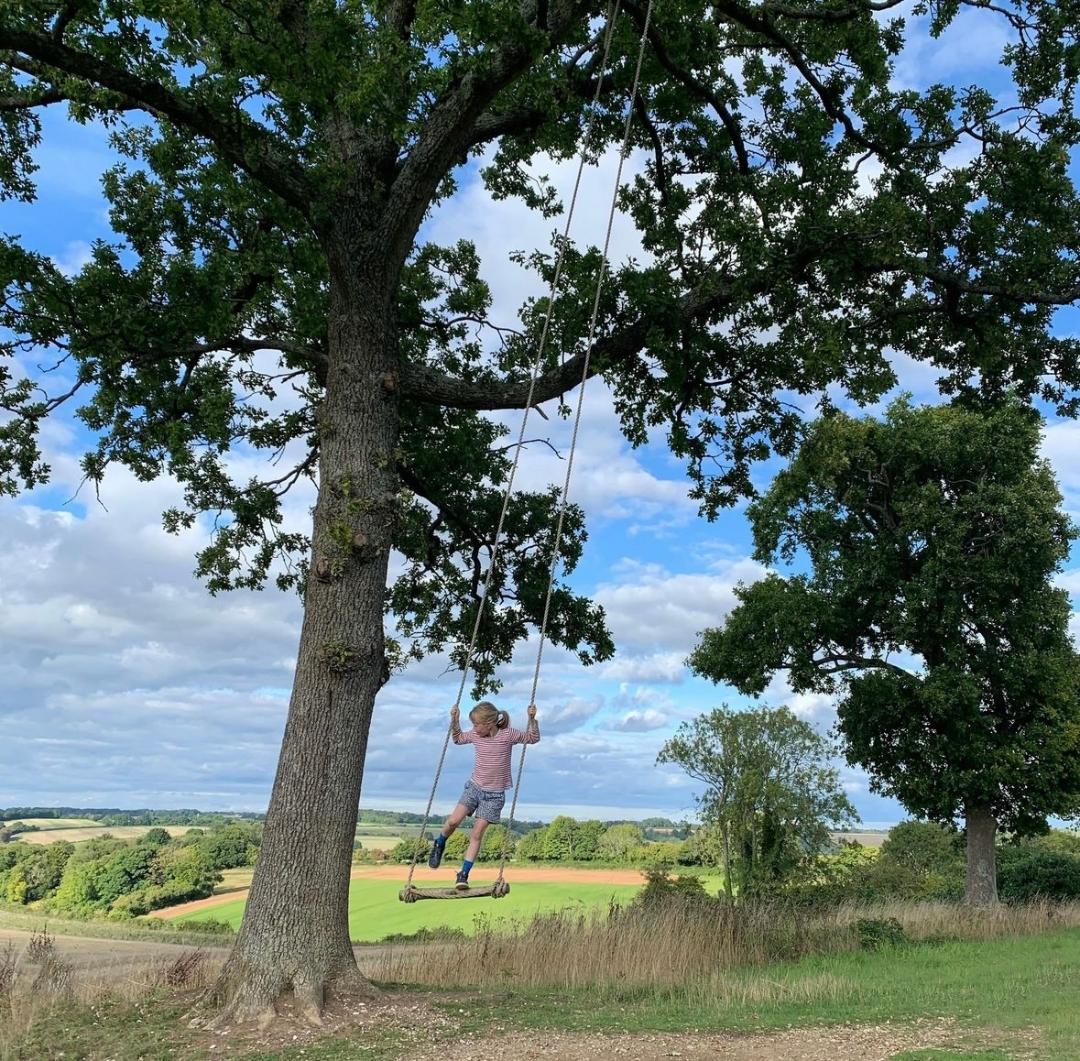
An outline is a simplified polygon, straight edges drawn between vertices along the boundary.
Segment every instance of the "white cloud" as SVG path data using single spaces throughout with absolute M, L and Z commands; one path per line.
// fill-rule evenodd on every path
M 69 243 L 61 254 L 53 259 L 58 270 L 65 276 L 72 276 L 78 273 L 92 260 L 92 248 L 87 242 L 79 240 Z
M 751 583 L 764 575 L 764 569 L 751 559 L 720 563 L 718 572 L 671 573 L 658 565 L 625 559 L 615 570 L 619 581 L 602 583 L 596 590 L 596 600 L 603 605 L 618 645 L 655 651 L 676 650 L 688 655 L 703 629 L 721 625 L 737 602 L 733 590 L 739 582 Z
M 1065 499 L 1066 507 L 1075 512 L 1080 509 L 1080 421 L 1069 421 L 1049 422 L 1044 430 L 1041 452 L 1044 458 L 1050 463 Z
M 682 682 L 687 674 L 686 657 L 687 653 L 681 651 L 653 652 L 638 656 L 621 652 L 613 659 L 601 665 L 599 673 L 603 678 L 615 681 L 640 681 L 678 683 Z
M 664 727 L 668 722 L 668 715 L 650 708 L 640 711 L 632 711 L 625 714 L 612 725 L 613 729 L 626 732 L 646 732 Z

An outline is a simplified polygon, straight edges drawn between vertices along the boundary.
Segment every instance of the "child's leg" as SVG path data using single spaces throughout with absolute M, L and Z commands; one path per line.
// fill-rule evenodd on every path
M 474 823 L 471 835 L 471 838 L 466 850 L 465 859 L 471 869 L 471 864 L 475 862 L 481 846 L 484 832 L 490 823 L 486 820 L 477 817 Z
M 440 833 L 436 836 L 429 855 L 428 864 L 430 868 L 436 869 L 440 866 L 448 837 L 456 830 L 465 816 L 470 813 L 470 808 L 459 802 L 446 820 Z
M 486 819 L 476 817 L 474 821 L 471 837 L 461 869 L 457 874 L 456 885 L 460 890 L 468 887 L 468 876 L 481 846 L 483 834 L 489 823 Z
M 441 835 L 444 839 L 449 837 L 460 825 L 469 812 L 468 808 L 464 804 L 458 803 L 446 820 L 441 831 Z

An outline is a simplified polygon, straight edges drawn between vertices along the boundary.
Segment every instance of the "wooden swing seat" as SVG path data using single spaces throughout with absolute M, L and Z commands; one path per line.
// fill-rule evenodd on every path
M 399 898 L 402 902 L 410 903 L 425 899 L 457 899 L 483 897 L 490 896 L 498 899 L 509 893 L 510 887 L 505 881 L 497 881 L 491 884 L 474 886 L 464 889 L 458 889 L 453 887 L 443 888 L 420 888 L 410 885 L 400 891 Z

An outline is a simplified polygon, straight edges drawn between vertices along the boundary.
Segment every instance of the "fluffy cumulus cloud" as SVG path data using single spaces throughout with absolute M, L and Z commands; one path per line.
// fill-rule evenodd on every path
M 657 564 L 627 558 L 612 568 L 613 581 L 604 582 L 597 588 L 596 599 L 604 607 L 617 643 L 629 648 L 646 650 L 656 660 L 656 653 L 670 661 L 673 650 L 688 653 L 704 628 L 719 626 L 737 603 L 734 591 L 737 584 L 757 581 L 765 571 L 760 565 L 746 558 L 718 561 L 709 570 L 674 573 Z
M 1050 463 L 1056 477 L 1067 508 L 1076 520 L 1080 517 L 1080 439 L 1080 421 L 1051 421 L 1045 428 L 1041 455 Z

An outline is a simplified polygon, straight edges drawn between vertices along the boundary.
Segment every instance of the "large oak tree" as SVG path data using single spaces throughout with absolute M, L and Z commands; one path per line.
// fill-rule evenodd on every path
M 793 561 L 810 569 L 785 577 L 775 572 L 737 592 L 741 601 L 722 628 L 705 632 L 690 661 L 698 672 L 760 694 L 776 671 L 785 671 L 794 690 L 839 694 L 838 724 L 851 760 L 868 769 L 875 787 L 896 797 L 912 812 L 948 824 L 961 817 L 966 824 L 968 902 L 996 901 L 995 836 L 999 825 L 1018 835 L 1047 829 L 1047 816 L 1080 812 L 1080 659 L 1069 635 L 1069 597 L 1052 583 L 1079 532 L 1060 509 L 1061 498 L 1050 470 L 1039 458 L 1039 417 L 1012 402 L 984 411 L 951 406 L 914 408 L 901 399 L 881 422 L 835 414 L 815 424 L 791 464 L 750 508 L 757 558 L 763 562 Z
M 494 320 L 474 247 L 425 243 L 421 223 L 478 165 L 491 191 L 552 217 L 560 197 L 529 168 L 535 158 L 573 156 L 592 113 L 598 157 L 619 139 L 646 5 L 636 0 L 615 4 L 611 73 L 601 80 L 605 3 L 582 0 L 9 0 L 0 7 L 0 195 L 31 200 L 40 109 L 65 106 L 73 121 L 106 123 L 122 160 L 104 178 L 114 235 L 74 277 L 9 234 L 0 244 L 5 342 L 0 368 L 0 481 L 10 493 L 48 478 L 36 438 L 43 419 L 68 403 L 99 440 L 83 464 L 92 481 L 118 461 L 145 479 L 168 473 L 184 485 L 184 505 L 165 517 L 173 529 L 216 514 L 214 539 L 197 561 L 212 590 L 260 584 L 269 573 L 303 588 L 305 607 L 293 694 L 256 879 L 221 993 L 233 1015 L 265 1014 L 289 988 L 315 1014 L 328 984 L 358 982 L 347 930 L 347 868 L 374 695 L 402 657 L 448 648 L 457 660 L 480 598 L 510 454 L 485 410 L 521 408 L 547 300 L 532 299 L 516 321 Z M 859 399 L 892 384 L 886 348 L 940 363 L 951 387 L 1016 388 L 1068 403 L 1078 374 L 1075 343 L 1047 336 L 1054 307 L 1077 295 L 1077 205 L 1067 169 L 1075 141 L 1075 4 L 1017 0 L 901 4 L 901 0 L 664 0 L 654 8 L 632 131 L 639 162 L 619 201 L 637 225 L 647 257 L 616 264 L 603 295 L 591 372 L 604 376 L 632 443 L 662 424 L 707 515 L 749 490 L 751 462 L 794 445 L 799 399 L 838 382 Z M 1016 98 L 1003 109 L 986 89 L 894 86 L 892 65 L 906 37 L 901 10 L 941 30 L 957 15 L 1004 24 Z M 507 517 L 507 559 L 494 574 L 477 675 L 483 684 L 538 619 L 556 508 L 551 494 L 516 492 Z M 571 244 L 534 404 L 566 396 L 580 379 L 598 251 Z M 600 611 L 559 584 L 550 634 L 589 661 L 612 651 Z M 281 495 L 306 475 L 319 487 L 310 537 L 280 531 Z M 247 482 L 231 475 L 228 457 L 237 444 L 296 459 Z M 46 395 L 22 367 L 24 354 L 62 360 L 72 383 Z M 579 512 L 571 511 L 562 569 L 571 570 L 585 538 Z M 541 295 L 554 269 L 547 248 L 524 248 Z M 391 549 L 405 571 L 387 585 Z M 402 639 L 383 634 L 388 612 Z

